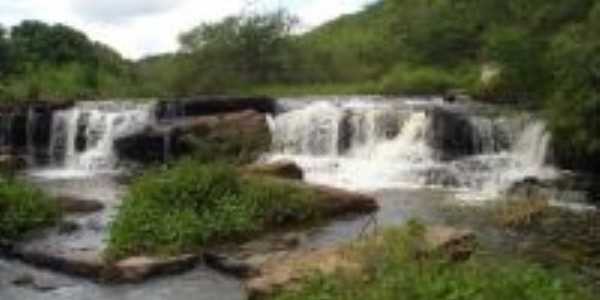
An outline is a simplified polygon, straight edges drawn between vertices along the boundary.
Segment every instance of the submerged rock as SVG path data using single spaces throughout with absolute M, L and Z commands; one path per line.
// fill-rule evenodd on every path
M 67 196 L 61 196 L 55 199 L 59 206 L 65 213 L 70 214 L 88 214 L 96 212 L 103 210 L 105 206 L 102 202 L 93 200 L 81 199 L 71 197 Z

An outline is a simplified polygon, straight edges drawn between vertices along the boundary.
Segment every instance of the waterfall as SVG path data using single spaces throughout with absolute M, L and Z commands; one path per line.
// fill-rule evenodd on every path
M 140 104 L 125 102 L 82 102 L 68 110 L 55 112 L 53 116 L 49 150 L 52 165 L 57 168 L 69 171 L 90 172 L 101 172 L 114 171 L 118 162 L 113 146 L 116 139 L 134 134 L 143 130 L 154 121 L 154 112 L 152 104 Z
M 545 163 L 551 136 L 547 131 L 544 123 L 525 114 L 512 116 L 492 116 L 469 111 L 466 107 L 459 110 L 446 104 L 435 102 L 396 99 L 392 102 L 378 101 L 374 103 L 367 101 L 363 104 L 326 101 L 309 103 L 274 116 L 270 122 L 273 135 L 273 148 L 267 160 L 293 160 L 305 169 L 307 180 L 317 183 L 338 186 L 351 189 L 371 189 L 409 187 L 444 187 L 463 192 L 483 194 L 492 197 L 509 187 L 512 183 L 527 177 L 550 177 L 554 175 L 553 169 Z M 451 150 L 453 155 L 438 155 Z

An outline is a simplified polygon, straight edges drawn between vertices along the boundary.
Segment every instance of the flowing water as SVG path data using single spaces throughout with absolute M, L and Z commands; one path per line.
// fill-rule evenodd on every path
M 527 178 L 551 179 L 561 175 L 551 164 L 550 136 L 544 122 L 527 113 L 498 114 L 490 108 L 445 103 L 437 98 L 390 99 L 371 97 L 346 97 L 311 99 L 284 99 L 279 101 L 280 111 L 269 118 L 273 139 L 272 151 L 264 156 L 264 160 L 293 160 L 305 170 L 307 181 L 371 193 L 380 201 L 381 209 L 376 215 L 338 220 L 309 232 L 308 247 L 330 245 L 356 238 L 373 222 L 382 225 L 400 224 L 415 216 L 435 223 L 444 218 L 445 203 L 478 203 L 498 197 L 514 183 Z M 42 242 L 51 247 L 58 244 L 73 247 L 100 247 L 106 237 L 106 229 L 121 200 L 125 186 L 116 179 L 123 166 L 114 148 L 115 139 L 138 133 L 157 122 L 155 103 L 115 102 L 82 102 L 68 109 L 53 112 L 50 120 L 46 120 L 34 111 L 27 112 L 23 145 L 31 168 L 26 177 L 52 194 L 88 198 L 102 201 L 108 207 L 103 211 L 74 221 L 79 222 L 83 231 L 70 237 L 52 236 Z M 16 262 L 0 260 L 0 299 L 89 299 L 93 300 L 110 299 L 244 299 L 239 282 L 202 268 L 186 274 L 151 281 L 143 284 L 109 287 L 34 269 Z M 49 280 L 56 289 L 38 290 L 16 286 L 9 282 L 22 273 Z M 15 114 L 3 114 L 0 122 L 0 145 L 15 145 Z M 39 128 L 46 126 L 49 131 L 47 142 L 39 149 Z M 170 136 L 165 136 L 164 157 L 169 157 Z M 39 153 L 45 153 L 45 163 L 40 163 Z M 177 112 L 167 113 L 167 118 L 176 118 Z
M 550 134 L 546 130 L 544 122 L 524 113 L 508 117 L 479 114 L 475 111 L 467 113 L 453 111 L 457 108 L 441 102 L 409 99 L 396 99 L 392 102 L 383 100 L 343 102 L 327 101 L 307 101 L 301 108 L 297 102 L 290 106 L 294 108 L 276 116 L 271 122 L 274 141 L 272 154 L 266 156 L 266 160 L 291 160 L 297 162 L 306 171 L 307 181 L 357 190 L 375 190 L 397 188 L 439 187 L 462 192 L 461 197 L 472 199 L 490 199 L 496 197 L 514 183 L 529 177 L 548 179 L 556 176 L 557 172 L 549 163 Z M 442 145 L 439 140 L 463 140 L 465 145 Z M 440 108 L 452 112 L 444 115 L 437 114 Z M 464 150 L 462 155 L 451 155 L 457 150 Z
M 118 166 L 118 159 L 114 149 L 114 141 L 119 138 L 138 133 L 154 122 L 153 104 L 148 103 L 116 102 L 81 102 L 71 109 L 55 112 L 52 119 L 48 152 L 50 157 L 50 165 L 44 169 L 32 172 L 34 176 L 50 178 L 91 176 L 101 173 L 108 173 L 116 171 Z

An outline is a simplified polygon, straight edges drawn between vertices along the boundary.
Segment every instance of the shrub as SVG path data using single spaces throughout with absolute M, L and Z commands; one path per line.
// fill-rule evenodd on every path
M 220 164 L 204 164 L 188 159 L 180 162 L 168 170 L 151 172 L 134 183 L 124 201 L 120 211 L 111 227 L 109 245 L 107 253 L 109 258 L 120 258 L 128 255 L 145 254 L 166 255 L 198 250 L 211 242 L 227 241 L 246 238 L 249 234 L 255 234 L 274 226 L 314 219 L 319 215 L 311 204 L 314 198 L 312 193 L 287 184 L 276 183 L 266 179 L 247 179 L 239 177 L 233 168 Z
M 417 259 L 415 253 L 422 242 L 423 232 L 421 225 L 414 224 L 404 228 L 388 230 L 383 233 L 379 239 L 358 245 L 354 251 L 362 258 L 363 271 L 359 273 L 339 272 L 332 275 L 316 275 L 301 285 L 300 289 L 282 292 L 273 298 L 277 300 L 355 299 L 370 300 L 432 300 L 465 300 L 469 299 L 502 300 L 506 299 L 551 300 L 565 299 L 580 300 L 593 299 L 592 293 L 565 274 L 556 274 L 539 266 L 506 258 L 493 258 L 480 255 L 463 264 L 452 263 L 442 256 Z
M 30 231 L 41 227 L 50 225 L 56 221 L 59 216 L 59 210 L 56 204 L 47 197 L 40 191 L 26 184 L 12 180 L 0 182 L 0 240 L 16 240 L 21 238 Z

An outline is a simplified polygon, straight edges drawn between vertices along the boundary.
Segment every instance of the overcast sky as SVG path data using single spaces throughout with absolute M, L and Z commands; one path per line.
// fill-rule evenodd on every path
M 236 14 L 246 11 L 266 11 L 283 7 L 301 18 L 303 28 L 309 28 L 320 24 L 341 14 L 354 12 L 373 0 L 0 0 L 0 23 L 6 26 L 14 25 L 25 19 L 37 19 L 52 23 L 58 22 L 72 26 L 84 31 L 93 39 L 106 43 L 117 49 L 125 56 L 131 58 L 138 58 L 146 55 L 177 50 L 177 35 L 204 21 L 215 21 L 229 15 Z

